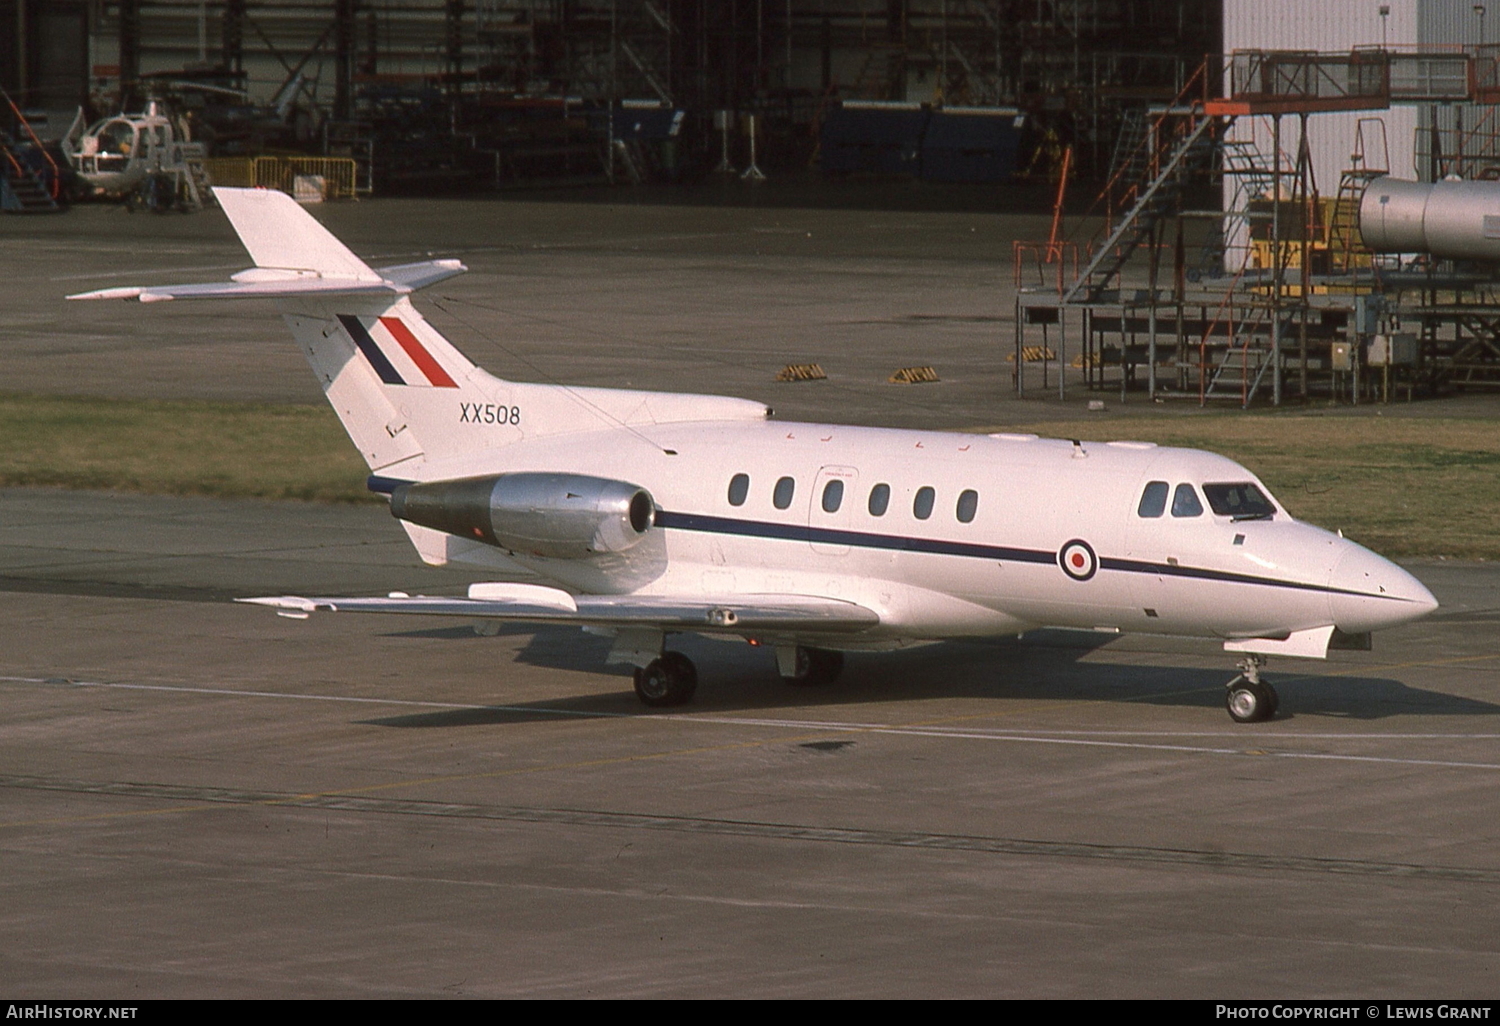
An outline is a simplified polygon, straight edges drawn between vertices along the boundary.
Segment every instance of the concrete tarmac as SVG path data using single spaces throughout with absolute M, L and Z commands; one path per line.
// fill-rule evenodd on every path
M 1375 651 L 1271 664 L 1283 711 L 1271 724 L 1234 726 L 1222 707 L 1233 660 L 1212 644 L 1058 633 L 852 658 L 838 684 L 808 691 L 782 685 L 767 653 L 736 644 L 683 640 L 703 679 L 694 705 L 662 714 L 639 707 L 624 671 L 602 665 L 607 642 L 568 628 L 509 628 L 490 638 L 447 620 L 317 615 L 301 623 L 225 600 L 250 594 L 460 591 L 471 575 L 421 567 L 380 505 L 335 507 L 14 489 L 0 492 L 0 988 L 11 998 L 537 996 L 1494 997 L 1500 958 L 1500 568 L 1435 561 L 1411 566 L 1444 604 L 1431 620 L 1377 636 Z M 937 427 L 1077 413 L 1083 403 L 1014 402 L 993 340 L 1005 327 L 1010 226 L 994 215 L 735 210 L 719 216 L 668 208 L 404 201 L 329 208 L 322 214 L 363 253 L 410 260 L 428 233 L 457 238 L 470 264 L 463 321 L 424 305 L 441 328 L 500 374 L 752 394 L 795 416 Z M 61 305 L 61 292 L 141 280 L 190 280 L 194 264 L 244 265 L 219 215 L 154 218 L 91 207 L 48 222 L 0 219 L 0 254 L 26 285 L 0 333 L 0 370 L 13 390 L 317 402 L 313 380 L 268 310 Z M 883 376 L 906 362 L 956 368 L 942 385 L 900 391 Z M 771 387 L 768 375 L 792 359 L 824 362 L 831 382 Z
M 1380 636 L 1374 653 L 1340 653 L 1328 662 L 1272 661 L 1284 711 L 1273 723 L 1236 727 L 1222 709 L 1230 659 L 1207 643 L 1058 634 L 853 658 L 838 684 L 810 691 L 782 685 L 767 654 L 738 644 L 683 640 L 703 679 L 694 705 L 664 714 L 640 708 L 622 671 L 602 665 L 607 643 L 572 629 L 509 628 L 490 638 L 448 621 L 319 614 L 302 623 L 216 599 L 236 586 L 320 584 L 410 585 L 427 574 L 390 559 L 367 510 L 134 498 L 101 536 L 55 528 L 71 501 L 90 511 L 98 497 L 5 492 L 4 592 L 0 592 L 0 992 L 18 997 L 242 996 L 1455 997 L 1493 997 L 1500 931 L 1500 643 L 1500 569 L 1435 563 L 1414 567 L 1445 604 L 1435 619 Z

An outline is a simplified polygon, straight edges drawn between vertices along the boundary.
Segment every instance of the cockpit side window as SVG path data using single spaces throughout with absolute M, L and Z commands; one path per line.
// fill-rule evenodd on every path
M 1220 516 L 1229 516 L 1236 519 L 1252 519 L 1269 518 L 1275 514 L 1276 508 L 1260 489 L 1251 482 L 1222 484 L 1206 484 L 1202 486 L 1205 497 L 1214 513 Z
M 1200 499 L 1191 484 L 1182 483 L 1177 485 L 1174 493 L 1171 512 L 1173 517 L 1182 518 L 1196 517 L 1202 515 L 1204 511 Z
M 1169 488 L 1168 483 L 1163 481 L 1152 481 L 1145 487 L 1138 506 L 1138 515 L 1142 518 L 1160 518 L 1165 512 Z

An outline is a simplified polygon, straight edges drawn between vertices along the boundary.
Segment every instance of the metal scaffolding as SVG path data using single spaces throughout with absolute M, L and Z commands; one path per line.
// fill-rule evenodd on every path
M 1263 397 L 1274 404 L 1320 396 L 1357 402 L 1376 393 L 1370 368 L 1379 366 L 1380 396 L 1389 397 L 1391 380 L 1410 389 L 1500 387 L 1500 287 L 1492 269 L 1471 269 L 1427 257 L 1411 264 L 1369 254 L 1358 237 L 1357 213 L 1364 189 L 1387 170 L 1368 161 L 1362 136 L 1332 200 L 1320 196 L 1310 171 L 1308 119 L 1325 112 L 1383 110 L 1395 104 L 1468 105 L 1482 113 L 1455 142 L 1440 171 L 1488 173 L 1497 101 L 1495 48 L 1425 52 L 1361 51 L 1333 54 L 1259 51 L 1231 54 L 1225 69 L 1226 96 L 1185 93 L 1123 137 L 1114 172 L 1098 198 L 1104 226 L 1089 243 L 1072 242 L 1081 270 L 1024 283 L 1018 246 L 1014 383 L 1025 391 L 1027 363 L 1041 362 L 1045 388 L 1053 364 L 1058 397 L 1065 396 L 1070 342 L 1077 355 L 1071 364 L 1089 390 L 1143 388 L 1148 396 L 1232 400 L 1245 407 Z M 1230 209 L 1221 212 L 1187 211 L 1182 205 L 1184 175 L 1235 180 Z M 1196 218 L 1215 222 L 1216 262 L 1189 268 L 1183 224 Z M 1227 142 L 1235 119 L 1264 118 L 1271 122 L 1272 153 L 1263 155 L 1244 142 Z M 1295 146 L 1284 142 L 1284 119 L 1296 119 Z M 1055 242 L 1046 256 L 1055 263 L 1068 257 Z M 1171 282 L 1163 284 L 1163 256 L 1171 254 Z M 1137 253 L 1146 255 L 1146 269 L 1127 266 Z M 1174 241 L 1164 245 L 1164 228 L 1175 220 Z

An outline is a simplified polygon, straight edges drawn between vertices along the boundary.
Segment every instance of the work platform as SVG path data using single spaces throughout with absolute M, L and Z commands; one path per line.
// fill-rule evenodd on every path
M 1430 148 L 1435 177 L 1455 169 L 1500 174 L 1500 45 L 1453 50 L 1255 51 L 1233 53 L 1222 70 L 1225 96 L 1211 96 L 1207 63 L 1170 104 L 1147 113 L 1123 131 L 1111 175 L 1091 210 L 1104 224 L 1088 243 L 1061 233 L 1061 188 L 1051 238 L 1045 243 L 1017 243 L 1013 382 L 1019 394 L 1038 385 L 1065 395 L 1067 366 L 1089 391 L 1142 389 L 1153 399 L 1173 396 L 1252 403 L 1321 398 L 1352 401 L 1418 390 L 1500 386 L 1500 294 L 1496 268 L 1467 269 L 1444 261 L 1374 257 L 1358 235 L 1359 206 L 1366 186 L 1388 173 L 1388 159 L 1368 152 L 1362 133 L 1333 198 L 1321 196 L 1310 167 L 1307 121 L 1319 113 L 1385 110 L 1396 104 L 1475 105 L 1483 108 L 1453 149 L 1471 159 L 1441 164 L 1437 128 Z M 1182 200 L 1194 181 L 1225 182 L 1223 211 L 1187 211 Z M 1231 126 L 1245 118 L 1270 118 L 1272 153 L 1232 137 Z M 1185 247 L 1183 222 L 1195 218 L 1210 221 L 1209 241 L 1196 261 Z M 1295 153 L 1283 149 L 1281 121 L 1290 115 L 1299 121 Z

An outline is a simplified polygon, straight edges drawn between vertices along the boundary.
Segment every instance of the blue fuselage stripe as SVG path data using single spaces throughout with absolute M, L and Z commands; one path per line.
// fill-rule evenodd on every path
M 872 549 L 956 556 L 1004 562 L 1059 565 L 1057 552 L 904 536 L 877 534 L 815 527 L 805 524 L 768 522 L 657 510 L 655 525 L 670 529 Z M 1397 598 L 1315 584 L 1195 567 L 1101 556 L 1098 567 L 1102 570 L 1350 595 L 1362 597 Z
M 1055 553 L 1032 550 L 904 536 L 878 534 L 813 527 L 809 525 L 756 521 L 658 510 L 654 523 L 665 528 L 842 546 L 948 555 L 1014 562 L 1056 563 Z

